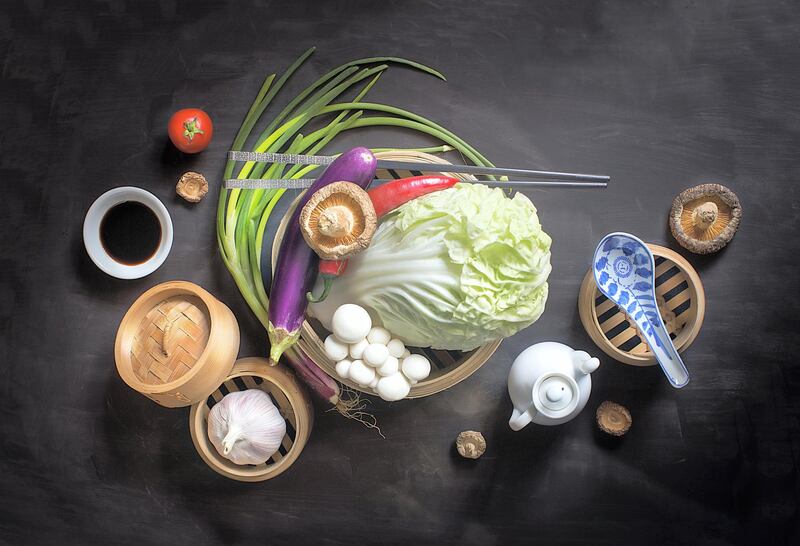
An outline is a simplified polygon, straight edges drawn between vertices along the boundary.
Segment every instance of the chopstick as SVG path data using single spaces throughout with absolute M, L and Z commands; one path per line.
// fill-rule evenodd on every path
M 224 181 L 225 189 L 304 189 L 310 187 L 316 180 L 312 178 L 305 178 L 301 179 L 228 179 Z M 481 183 L 486 185 L 506 187 L 518 187 L 541 188 L 553 187 L 566 188 L 603 188 L 607 187 L 607 182 L 586 182 L 550 180 L 476 180 L 465 182 Z M 372 182 L 379 184 L 395 180 L 396 179 L 377 179 Z
M 605 187 L 610 180 L 610 176 L 512 168 L 494 167 L 486 167 L 471 165 L 444 164 L 417 162 L 410 162 L 378 159 L 377 167 L 381 169 L 403 170 L 429 172 L 443 172 L 493 176 L 517 176 L 541 179 L 551 182 L 558 180 L 593 183 L 602 183 L 602 186 L 588 186 L 592 187 Z M 336 159 L 332 156 L 321 156 L 294 154 L 260 153 L 256 152 L 228 151 L 228 159 L 235 161 L 246 161 L 288 164 L 326 165 Z

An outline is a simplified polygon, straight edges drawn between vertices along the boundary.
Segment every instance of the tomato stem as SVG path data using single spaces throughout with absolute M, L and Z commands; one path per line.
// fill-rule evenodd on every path
M 195 116 L 194 118 L 184 121 L 183 125 L 184 127 L 184 136 L 191 142 L 196 134 L 204 134 L 203 130 L 199 128 L 198 123 L 198 118 Z

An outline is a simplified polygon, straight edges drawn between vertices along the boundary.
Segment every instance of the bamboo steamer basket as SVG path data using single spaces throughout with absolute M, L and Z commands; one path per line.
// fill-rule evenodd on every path
M 115 361 L 120 376 L 128 386 L 165 407 L 183 407 L 206 399 L 228 375 L 237 357 L 240 341 L 238 324 L 230 309 L 202 288 L 187 281 L 171 281 L 153 287 L 140 296 L 126 313 L 119 327 L 115 343 Z
M 424 355 L 431 363 L 431 374 L 425 379 L 412 386 L 407 398 L 418 398 L 428 396 L 445 390 L 466 379 L 486 363 L 502 342 L 498 339 L 469 352 L 434 350 L 427 348 L 409 348 L 410 352 Z M 330 376 L 355 390 L 366 394 L 375 395 L 372 391 L 366 390 L 351 380 L 340 378 L 335 371 L 335 364 L 325 355 L 323 339 L 330 333 L 316 320 L 311 318 L 302 323 L 301 338 L 298 344 L 314 362 Z M 449 164 L 445 160 L 427 153 L 398 151 L 376 153 L 377 158 L 405 161 L 424 162 L 438 164 Z M 280 244 L 287 226 L 288 220 L 300 200 L 302 192 L 293 202 L 284 216 L 276 233 L 272 249 L 272 265 L 274 270 Z M 426 173 L 417 171 L 378 170 L 376 177 L 381 179 L 392 178 L 403 178 Z M 440 173 L 466 181 L 475 180 L 474 176 L 458 173 Z
M 667 248 L 652 244 L 647 244 L 655 258 L 655 279 L 658 309 L 677 351 L 682 352 L 690 346 L 700 332 L 705 313 L 705 293 L 700 277 L 692 266 L 679 254 Z M 634 324 L 620 308 L 598 291 L 591 267 L 583 281 L 579 293 L 578 308 L 581 321 L 588 334 L 601 350 L 611 357 L 626 364 L 638 366 L 654 366 L 657 361 Z
M 201 458 L 216 472 L 231 479 L 247 482 L 264 481 L 275 477 L 288 469 L 299 456 L 307 442 L 313 427 L 313 407 L 308 395 L 294 376 L 283 366 L 270 366 L 266 359 L 251 357 L 237 360 L 231 372 L 212 394 L 207 399 L 191 406 L 189 424 L 192 440 Z M 268 394 L 286 421 L 286 432 L 279 450 L 265 463 L 258 465 L 239 465 L 221 456 L 208 438 L 207 421 L 210 409 L 228 393 L 248 389 L 260 389 Z

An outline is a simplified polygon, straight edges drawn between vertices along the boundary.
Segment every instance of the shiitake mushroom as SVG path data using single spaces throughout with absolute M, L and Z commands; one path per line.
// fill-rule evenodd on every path
M 742 213 L 742 208 L 736 194 L 726 187 L 718 184 L 703 184 L 685 190 L 675 198 L 670 214 L 669 226 L 677 241 L 686 249 L 699 254 L 710 254 L 718 251 L 730 242 L 738 228 Z
M 617 403 L 609 401 L 605 401 L 601 403 L 596 412 L 596 421 L 599 428 L 605 433 L 616 437 L 620 437 L 626 434 L 632 425 L 632 418 L 629 410 L 625 407 Z
M 368 247 L 377 226 L 377 216 L 369 195 L 356 184 L 342 181 L 332 183 L 320 189 L 313 195 L 302 209 L 300 217 L 300 228 L 306 242 L 323 260 L 340 260 L 354 255 Z
M 204 198 L 208 191 L 208 182 L 202 174 L 190 171 L 183 174 L 176 185 L 176 193 L 188 202 L 196 203 Z

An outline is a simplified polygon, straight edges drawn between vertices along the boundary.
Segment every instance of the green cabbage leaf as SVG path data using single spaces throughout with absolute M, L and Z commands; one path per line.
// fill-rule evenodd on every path
M 367 309 L 374 321 L 411 346 L 467 351 L 496 339 L 510 336 L 536 321 L 542 315 L 547 297 L 551 239 L 542 229 L 534 204 L 520 192 L 509 198 L 500 188 L 491 189 L 482 184 L 460 183 L 454 187 L 413 200 L 387 216 L 382 220 L 368 249 L 351 259 L 346 271 L 334 284 L 331 294 L 324 302 L 310 305 L 310 312 L 329 329 L 333 312 L 343 303 L 355 303 Z M 322 289 L 318 282 L 315 293 Z

